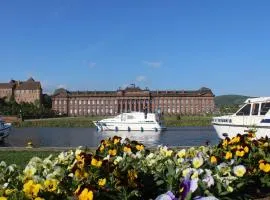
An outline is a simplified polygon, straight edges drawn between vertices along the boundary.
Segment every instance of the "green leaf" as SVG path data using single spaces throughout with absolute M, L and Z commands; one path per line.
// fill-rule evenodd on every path
M 156 184 L 159 186 L 165 183 L 164 182 L 163 180 L 159 180 L 155 182 L 157 183 Z

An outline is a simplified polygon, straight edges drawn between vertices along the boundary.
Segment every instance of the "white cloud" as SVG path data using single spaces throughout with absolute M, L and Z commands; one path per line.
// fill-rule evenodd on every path
M 157 68 L 161 67 L 163 63 L 160 61 L 143 61 L 143 64 L 147 65 L 151 67 Z
M 139 76 L 137 76 L 136 79 L 137 82 L 142 82 L 146 80 L 146 77 L 141 75 Z

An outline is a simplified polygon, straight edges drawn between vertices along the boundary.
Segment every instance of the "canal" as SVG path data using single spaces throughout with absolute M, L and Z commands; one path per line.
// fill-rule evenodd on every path
M 8 138 L 4 142 L 0 143 L 0 146 L 21 147 L 25 147 L 30 140 L 35 147 L 75 147 L 82 146 L 93 147 L 97 147 L 100 141 L 105 138 L 112 137 L 116 135 L 123 137 L 127 137 L 132 140 L 136 140 L 141 142 L 147 146 L 156 146 L 160 145 L 175 146 L 192 146 L 205 145 L 207 141 L 210 145 L 217 144 L 219 140 L 216 133 L 212 126 L 208 127 L 169 127 L 166 131 L 160 132 L 125 132 L 121 131 L 117 132 L 97 132 L 95 128 L 13 128 Z

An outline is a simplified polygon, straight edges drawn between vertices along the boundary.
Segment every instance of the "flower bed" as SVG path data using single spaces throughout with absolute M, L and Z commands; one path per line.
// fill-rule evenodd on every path
M 102 140 L 94 155 L 84 148 L 79 148 L 75 151 L 62 152 L 54 158 L 50 156 L 43 160 L 37 157 L 32 158 L 22 171 L 15 165 L 7 166 L 3 160 L 0 164 L 0 200 L 9 199 L 33 199 L 37 200 L 48 199 L 77 199 L 81 200 L 102 199 L 169 199 L 220 199 L 253 198 L 266 196 L 270 189 L 270 142 L 269 138 L 254 139 L 254 132 L 244 135 L 238 135 L 231 139 L 224 139 L 216 146 L 208 146 L 194 147 L 180 150 L 170 149 L 163 145 L 152 151 L 146 150 L 143 144 L 116 136 L 107 140 Z

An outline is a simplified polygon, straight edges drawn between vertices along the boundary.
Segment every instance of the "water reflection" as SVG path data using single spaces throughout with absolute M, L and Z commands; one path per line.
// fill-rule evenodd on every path
M 77 147 L 79 146 L 96 147 L 99 145 L 101 140 L 110 137 L 117 135 L 123 138 L 126 137 L 130 138 L 132 140 L 136 140 L 148 146 L 166 145 L 167 146 L 192 146 L 205 145 L 206 141 L 209 141 L 210 145 L 217 144 L 219 140 L 215 131 L 212 127 L 179 127 L 175 128 L 168 128 L 165 132 L 161 132 L 143 131 L 145 132 L 135 131 L 131 132 L 125 131 L 120 131 L 98 132 L 93 128 L 14 128 L 11 132 L 9 136 L 4 143 L 0 143 L 0 147 L 2 146 L 25 147 L 30 140 L 35 147 Z
M 101 140 L 104 139 L 115 136 L 115 135 L 124 138 L 128 138 L 131 140 L 135 140 L 144 144 L 147 146 L 155 146 L 159 144 L 160 142 L 161 131 L 143 131 L 145 132 L 138 131 L 134 131 L 130 132 L 126 131 L 117 131 L 119 132 L 111 131 L 103 131 L 102 133 L 101 131 L 99 136 Z

